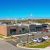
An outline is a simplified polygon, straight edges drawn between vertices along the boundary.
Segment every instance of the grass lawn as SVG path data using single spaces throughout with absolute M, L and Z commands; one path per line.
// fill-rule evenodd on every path
M 0 34 L 0 38 L 3 38 L 2 34 L 1 36 Z
M 44 48 L 48 46 L 50 46 L 50 41 L 44 41 L 46 42 L 38 43 L 34 43 L 34 42 L 27 44 L 27 46 L 25 47 L 34 48 Z

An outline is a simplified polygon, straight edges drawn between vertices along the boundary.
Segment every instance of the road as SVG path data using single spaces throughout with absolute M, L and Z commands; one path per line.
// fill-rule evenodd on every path
M 30 49 L 18 48 L 11 44 L 3 40 L 0 40 L 0 50 L 34 50 L 32 49 Z M 37 50 L 37 49 L 33 49 L 35 50 Z

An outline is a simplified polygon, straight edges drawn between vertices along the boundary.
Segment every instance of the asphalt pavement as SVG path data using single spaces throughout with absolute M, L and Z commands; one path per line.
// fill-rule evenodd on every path
M 15 46 L 10 43 L 3 40 L 0 40 L 0 50 L 49 50 L 50 48 L 50 47 L 48 47 L 43 49 L 39 49 L 37 48 L 38 49 L 33 48 L 35 49 L 24 48 L 20 48 Z
M 0 50 L 33 50 L 33 49 L 28 49 L 22 48 L 18 48 L 11 44 L 3 40 L 0 40 Z M 37 50 L 35 48 L 34 50 Z

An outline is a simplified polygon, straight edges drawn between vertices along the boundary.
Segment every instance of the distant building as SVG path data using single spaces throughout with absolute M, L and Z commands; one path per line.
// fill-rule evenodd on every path
M 3 24 L 13 24 L 17 22 L 14 20 L 0 20 L 0 23 Z

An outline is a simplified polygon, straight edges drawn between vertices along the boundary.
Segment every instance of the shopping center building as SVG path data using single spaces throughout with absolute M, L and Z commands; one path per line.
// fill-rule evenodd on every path
M 16 35 L 20 34 L 29 33 L 29 30 L 31 32 L 44 31 L 44 30 L 49 31 L 45 29 L 48 27 L 46 26 L 48 25 L 41 25 L 29 24 L 13 24 L 9 25 L 5 24 L 0 24 L 0 34 L 7 36 L 12 35 Z

